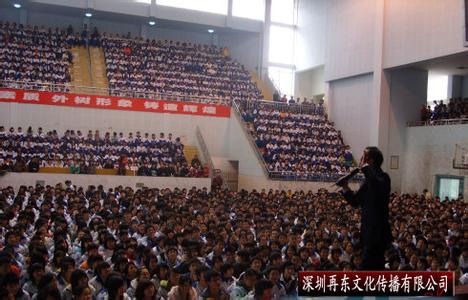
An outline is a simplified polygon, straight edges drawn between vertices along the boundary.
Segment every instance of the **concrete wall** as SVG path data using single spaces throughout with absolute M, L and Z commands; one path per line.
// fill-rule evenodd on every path
M 455 75 L 450 75 L 448 78 L 448 98 L 455 98 L 462 97 L 463 83 L 463 76 Z
M 31 11 L 27 10 L 27 24 L 34 25 L 38 25 L 55 28 L 56 27 L 65 28 L 69 25 L 71 25 L 78 31 L 82 28 L 83 24 L 83 17 L 80 15 L 67 15 L 55 13 L 39 11 Z M 125 23 L 120 26 L 115 26 L 113 30 L 119 30 L 119 28 L 130 31 L 127 27 Z
M 337 129 L 342 131 L 344 137 L 345 143 L 350 145 L 354 154 L 359 157 L 365 147 L 371 145 L 372 115 L 371 105 L 372 97 L 372 75 L 368 74 L 334 81 L 330 82 L 328 106 L 330 120 L 334 122 Z
M 218 155 L 220 156 L 239 161 L 239 176 L 243 175 L 256 177 L 266 179 L 263 169 L 263 167 L 256 155 L 255 150 L 250 143 L 248 139 L 248 135 L 244 131 L 242 127 L 243 126 L 237 114 L 232 110 L 226 138 L 226 155 Z M 239 182 L 239 186 L 243 189 L 243 183 Z
M 242 64 L 246 66 L 250 69 L 255 70 L 259 73 L 261 60 L 261 33 L 250 33 L 230 32 L 219 35 L 219 46 L 229 48 L 232 57 Z
M 413 1 L 399 0 L 351 0 L 347 1 L 329 0 L 326 6 L 325 79 L 329 83 L 326 91 L 330 116 L 339 129 L 343 131 L 345 142 L 351 145 L 354 154 L 358 156 L 365 145 L 377 145 L 383 150 L 386 161 L 385 166 L 391 175 L 394 183 L 394 188 L 404 191 L 413 190 L 422 190 L 422 186 L 432 188 L 432 182 L 431 161 L 426 159 L 422 164 L 425 168 L 409 164 L 406 151 L 411 151 L 405 145 L 418 137 L 410 135 L 405 127 L 407 121 L 419 119 L 420 106 L 424 101 L 427 88 L 427 75 L 426 71 L 408 70 L 396 70 L 408 64 L 442 57 L 468 51 L 464 46 L 464 34 L 463 0 L 417 0 Z M 460 85 L 460 80 L 451 86 L 453 93 L 459 93 L 466 98 L 468 94 L 468 84 L 464 77 Z M 400 170 L 392 170 L 388 169 L 391 155 L 400 155 Z M 444 144 L 445 134 L 443 138 L 436 129 L 431 136 L 435 143 Z M 444 170 L 442 166 L 437 168 L 437 172 L 450 172 L 450 158 Z
M 376 64 L 383 63 L 383 68 L 389 68 L 430 59 L 467 51 L 464 45 L 464 19 L 463 0 L 369 0 L 328 0 L 326 6 L 325 76 L 329 80 L 371 72 Z M 382 54 L 382 61 L 375 60 Z
M 12 186 L 17 190 L 22 185 L 35 185 L 39 181 L 44 181 L 46 185 L 54 185 L 58 183 L 64 183 L 65 180 L 71 180 L 74 185 L 86 187 L 89 185 L 102 185 L 106 188 L 113 188 L 121 185 L 125 187 L 130 187 L 135 189 L 137 184 L 142 184 L 146 187 L 153 188 L 168 188 L 173 189 L 177 187 L 190 189 L 195 186 L 200 189 L 206 187 L 209 191 L 211 188 L 211 178 L 191 178 L 169 177 L 152 177 L 130 176 L 87 175 L 67 174 L 24 173 L 8 173 L 4 176 L 0 177 L 0 187 Z
M 420 192 L 425 188 L 434 192 L 436 175 L 451 175 L 460 176 L 462 173 L 458 170 L 452 168 L 452 161 L 454 157 L 455 148 L 455 144 L 468 144 L 468 138 L 467 129 L 466 125 L 451 125 L 447 126 L 408 127 L 405 142 L 405 164 L 402 172 L 401 187 L 402 191 L 413 193 L 414 192 Z M 468 177 L 465 172 L 464 198 L 468 200 Z
M 408 129 L 405 124 L 409 121 L 420 121 L 420 106 L 426 104 L 427 88 L 427 82 L 428 72 L 424 70 L 408 68 L 397 70 L 390 72 L 390 106 L 388 112 L 389 124 L 388 145 L 387 149 L 383 149 L 386 154 L 384 158 L 384 164 L 393 181 L 392 188 L 397 191 L 401 191 L 401 174 L 407 166 L 405 159 L 405 147 Z M 398 156 L 399 162 L 399 169 L 390 169 L 391 156 Z
M 269 180 L 264 177 L 260 176 L 253 176 L 239 175 L 239 189 L 251 190 L 256 189 L 257 191 L 263 189 L 263 188 L 268 189 L 289 190 L 296 191 L 300 190 L 317 192 L 320 189 L 326 189 L 332 191 L 337 188 L 332 183 L 328 182 L 319 182 L 293 181 L 289 181 Z M 351 183 L 350 188 L 354 190 L 358 189 L 359 184 Z
M 325 49 L 325 77 L 327 81 L 367 73 L 373 71 L 374 45 L 374 31 L 376 27 L 376 0 L 349 0 L 345 1 L 337 0 L 328 0 L 326 9 L 327 21 Z
M 405 0 L 386 0 L 385 5 L 384 66 L 387 68 L 448 55 L 468 50 L 464 46 L 464 8 L 463 0 L 413 0 L 409 1 Z
M 466 98 L 468 98 L 468 75 L 464 76 L 463 78 L 461 90 L 461 97 Z
M 85 131 L 98 129 L 102 132 L 113 131 L 128 133 L 137 131 L 153 133 L 165 132 L 166 134 L 170 132 L 176 136 L 180 136 L 184 143 L 195 146 L 195 128 L 199 126 L 203 133 L 211 154 L 222 156 L 225 152 L 225 141 L 230 122 L 228 118 L 221 118 L 167 114 L 96 109 L 63 107 L 12 103 L 0 103 L 0 125 L 26 128 L 30 125 L 34 128 L 41 127 L 45 130 L 57 129 L 61 133 L 68 129 L 72 129 Z
M 298 13 L 295 40 L 295 60 L 296 70 L 304 70 L 317 67 L 324 64 L 325 60 L 326 23 L 327 14 L 326 13 L 327 1 L 319 0 L 298 0 Z
M 20 10 L 11 8 L 10 7 L 6 8 L 7 7 L 2 7 L 0 10 L 0 20 L 2 20 L 4 22 L 8 21 L 9 22 L 19 22 L 20 18 Z
M 319 67 L 298 72 L 295 72 L 295 81 L 294 96 L 304 98 L 302 97 L 306 97 L 309 99 L 313 96 L 323 94 L 325 93 L 324 68 L 323 66 L 319 66 Z

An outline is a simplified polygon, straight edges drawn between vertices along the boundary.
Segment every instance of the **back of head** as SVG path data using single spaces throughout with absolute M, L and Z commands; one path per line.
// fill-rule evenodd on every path
M 368 156 L 368 159 L 372 159 L 374 166 L 381 167 L 381 166 L 383 162 L 383 156 L 382 152 L 376 147 L 374 146 L 370 146 L 365 148 L 366 151 Z
M 108 299 L 111 300 L 116 299 L 117 294 L 118 296 L 119 290 L 123 287 L 124 287 L 125 282 L 124 281 L 120 274 L 116 272 L 111 272 L 106 279 L 105 284 L 105 286 L 108 291 Z
M 61 296 L 60 292 L 57 287 L 52 284 L 48 284 L 40 290 L 39 291 L 37 295 L 37 300 L 61 300 Z
M 152 287 L 156 288 L 153 282 L 149 280 L 146 280 L 142 279 L 144 280 L 139 280 L 135 293 L 135 297 L 137 300 L 142 299 L 144 299 L 144 294 L 146 289 Z
M 273 284 L 270 280 L 264 279 L 260 279 L 262 280 L 257 281 L 255 285 L 254 292 L 256 298 L 264 296 L 265 291 L 266 291 L 273 288 Z

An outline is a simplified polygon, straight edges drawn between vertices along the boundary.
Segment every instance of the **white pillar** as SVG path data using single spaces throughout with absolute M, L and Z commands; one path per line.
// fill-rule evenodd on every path
M 261 59 L 261 63 L 259 73 L 262 79 L 265 79 L 268 74 L 269 50 L 270 33 L 271 17 L 271 0 L 265 0 L 265 18 L 262 35 L 263 35 L 262 40 L 262 45 L 261 50 L 262 48 Z

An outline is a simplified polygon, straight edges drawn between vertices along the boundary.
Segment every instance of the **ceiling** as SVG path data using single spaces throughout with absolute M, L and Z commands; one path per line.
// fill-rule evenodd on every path
M 227 33 L 237 33 L 241 32 L 245 34 L 251 32 L 231 28 L 229 27 L 220 27 L 194 23 L 184 22 L 166 19 L 156 19 L 158 29 L 159 28 L 178 30 L 189 32 L 205 32 L 209 29 L 215 29 L 216 33 L 220 34 Z M 67 6 L 46 4 L 37 2 L 31 2 L 22 2 L 27 5 L 25 7 L 33 11 L 48 13 L 53 12 L 53 13 L 68 16 L 84 16 L 85 9 Z M 133 15 L 102 11 L 101 10 L 97 11 L 95 9 L 93 18 L 95 18 L 119 22 L 138 24 L 147 24 L 148 20 L 148 17 L 144 17 Z M 12 0 L 0 0 L 0 10 L 2 7 L 11 8 L 12 4 Z
M 416 63 L 406 66 L 407 67 L 414 67 L 427 70 L 436 73 L 444 74 L 449 75 L 468 75 L 468 51 L 443 57 L 433 59 Z

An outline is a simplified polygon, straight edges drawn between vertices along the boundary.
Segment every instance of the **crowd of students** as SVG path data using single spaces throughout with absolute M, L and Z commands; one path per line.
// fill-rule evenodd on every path
M 293 107 L 289 108 L 265 103 L 244 102 L 240 104 L 244 121 L 251 124 L 251 133 L 266 162 L 268 170 L 277 177 L 315 180 L 320 179 L 331 180 L 348 173 L 353 164 L 353 157 L 350 149 L 344 143 L 340 132 L 335 129 L 332 123 L 328 121 L 326 116 L 320 106 L 310 112 L 296 112 Z
M 0 80 L 44 83 L 65 84 L 70 82 L 70 77 L 69 68 L 72 61 L 72 56 L 70 50 L 70 45 L 67 41 L 67 34 L 65 30 L 56 29 L 27 25 L 5 22 L 0 21 Z
M 95 28 L 91 31 L 85 26 L 81 32 L 76 32 L 72 26 L 65 29 L 40 27 L 6 22 L 0 24 L 0 79 L 8 81 L 64 84 L 69 84 L 71 79 L 69 70 L 72 59 L 70 47 L 87 45 L 104 47 L 107 74 L 109 81 L 109 90 L 111 94 L 121 96 L 132 96 L 139 92 L 143 98 L 148 93 L 164 95 L 180 95 L 204 98 L 206 101 L 228 103 L 233 100 L 256 99 L 261 98 L 261 94 L 244 66 L 229 57 L 229 50 L 212 46 L 185 42 L 154 40 L 139 38 L 133 38 L 128 34 L 123 36 L 101 33 Z
M 96 169 L 117 169 L 119 175 L 125 175 L 127 170 L 133 170 L 140 176 L 204 177 L 206 174 L 200 161 L 196 157 L 189 166 L 183 151 L 184 147 L 179 137 L 174 138 L 170 132 L 167 136 L 161 132 L 159 135 L 147 133 L 142 134 L 138 131 L 135 135 L 130 132 L 126 138 L 122 132 L 106 132 L 103 136 L 98 130 L 94 131 L 89 130 L 87 134 L 83 133 L 79 130 L 67 130 L 61 137 L 55 129 L 46 133 L 39 127 L 36 132 L 30 127 L 25 131 L 19 126 L 16 131 L 12 126 L 7 132 L 4 127 L 0 125 L 0 169 L 4 171 L 23 172 L 38 172 L 40 167 L 50 167 L 69 168 L 72 174 L 96 174 Z
M 446 105 L 443 100 L 433 102 L 433 109 L 428 105 L 422 105 L 420 113 L 421 115 L 421 121 L 432 121 L 448 119 L 468 118 L 468 98 L 458 98 L 454 99 L 450 99 Z
M 196 44 L 185 42 L 154 40 L 139 38 L 122 37 L 103 34 L 100 39 L 105 55 L 110 90 L 126 90 L 134 92 L 147 92 L 163 94 L 184 95 L 202 97 L 227 103 L 233 100 L 260 99 L 260 92 L 251 79 L 248 71 L 239 63 L 231 59 L 224 50 L 215 46 Z M 121 96 L 123 92 L 114 91 Z
M 177 299 L 264 299 L 277 299 L 297 295 L 297 273 L 302 270 L 354 270 L 360 265 L 361 253 L 358 211 L 347 205 L 341 195 L 322 190 L 317 193 L 270 190 L 230 192 L 225 190 L 187 189 L 129 188 L 118 187 L 106 189 L 101 186 L 78 187 L 67 181 L 53 186 L 22 186 L 16 191 L 11 187 L 1 187 L 0 194 L 0 290 L 2 299 Z M 390 219 L 394 243 L 386 252 L 386 270 L 455 271 L 457 284 L 466 284 L 468 280 L 468 236 L 466 211 L 468 207 L 462 199 L 442 200 L 421 195 L 391 194 Z
M 317 101 L 313 99 L 308 99 L 307 97 L 303 97 L 302 101 L 300 97 L 293 98 L 295 97 L 292 94 L 288 100 L 286 93 L 281 98 L 279 91 L 275 91 L 273 95 L 273 101 L 276 102 L 291 104 L 297 104 L 309 106 L 313 106 L 322 111 L 323 114 L 323 106 L 324 102 L 323 98 Z

